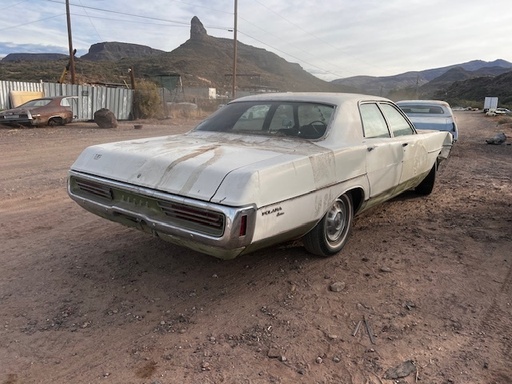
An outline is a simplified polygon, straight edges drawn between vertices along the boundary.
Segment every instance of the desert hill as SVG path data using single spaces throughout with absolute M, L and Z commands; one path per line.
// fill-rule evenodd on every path
M 232 83 L 233 41 L 229 39 L 217 38 L 209 36 L 198 18 L 194 17 L 191 23 L 191 30 L 190 39 L 171 52 L 138 60 L 128 60 L 140 75 L 179 73 L 188 86 L 206 86 L 226 90 L 230 88 Z M 350 87 L 330 83 L 317 78 L 306 71 L 298 64 L 288 62 L 279 56 L 264 49 L 258 48 L 238 42 L 237 47 L 237 84 L 240 89 L 260 89 L 290 91 L 351 91 Z
M 485 66 L 473 71 L 466 70 L 463 66 L 453 67 L 434 79 L 421 85 L 417 84 L 412 86 L 398 87 L 390 91 L 387 96 L 395 100 L 402 99 L 440 99 L 448 101 L 452 103 L 457 103 L 457 99 L 466 100 L 472 100 L 481 101 L 488 95 L 484 89 L 473 93 L 479 97 L 467 99 L 465 94 L 458 95 L 454 92 L 450 92 L 450 97 L 448 97 L 448 90 L 456 83 L 462 84 L 467 82 L 467 88 L 473 88 L 468 84 L 478 84 L 482 82 L 492 84 L 497 76 L 510 72 L 512 70 L 498 66 Z M 473 79 L 477 79 L 476 82 L 472 82 Z
M 289 62 L 266 50 L 238 42 L 237 65 L 237 90 L 357 92 L 385 96 L 395 100 L 407 98 L 439 98 L 451 101 L 466 100 L 481 101 L 486 95 L 501 96 L 504 101 L 512 92 L 512 78 L 501 75 L 512 70 L 512 63 L 502 60 L 487 62 L 479 60 L 421 71 L 412 71 L 392 76 L 379 77 L 358 76 L 326 82 L 305 71 L 299 64 Z M 76 59 L 76 78 L 79 83 L 102 83 L 128 85 L 130 81 L 128 69 L 133 68 L 135 77 L 158 81 L 165 75 L 178 76 L 184 87 L 207 87 L 216 88 L 218 93 L 229 93 L 232 85 L 233 40 L 210 36 L 198 18 L 194 17 L 191 21 L 190 38 L 172 52 L 166 52 L 142 45 L 118 42 L 104 42 L 91 45 L 88 53 Z M 68 62 L 67 56 L 60 54 L 25 54 L 11 53 L 0 61 L 0 80 L 23 81 L 40 81 L 57 82 Z
M 479 77 L 462 81 L 453 82 L 442 94 L 433 95 L 438 98 L 444 97 L 442 98 L 449 100 L 478 100 L 482 101 L 486 96 L 494 96 L 499 98 L 500 105 L 512 105 L 512 71 L 493 77 Z
M 104 42 L 100 43 L 94 44 L 90 47 L 88 54 L 82 55 L 80 59 L 94 61 L 114 61 L 126 58 L 144 58 L 148 56 L 164 53 L 164 51 L 156 49 L 143 45 L 117 42 Z
M 67 59 L 68 56 L 64 54 L 52 53 L 10 53 L 4 57 L 1 61 L 4 62 L 12 62 L 35 61 L 51 61 L 63 59 Z
M 158 79 L 162 75 L 180 75 L 183 86 L 188 87 L 199 86 L 217 88 L 218 92 L 229 92 L 232 83 L 233 43 L 231 39 L 216 38 L 209 35 L 198 18 L 194 17 L 191 22 L 190 39 L 171 52 L 164 52 L 140 45 L 114 42 L 94 43 L 87 54 L 75 60 L 77 78 L 80 83 L 130 83 L 128 69 L 133 67 L 136 78 Z M 237 47 L 237 88 L 253 90 L 308 91 L 352 91 L 350 87 L 330 83 L 319 79 L 303 69 L 299 64 L 291 63 L 271 52 L 238 42 Z M 0 79 L 24 81 L 57 81 L 67 63 L 67 59 L 41 61 L 36 63 L 29 61 L 23 63 L 0 60 Z
M 404 91 L 408 94 L 417 92 L 420 88 L 419 97 L 429 98 L 433 94 L 449 85 L 455 81 L 485 76 L 495 76 L 512 70 L 512 63 L 500 59 L 491 62 L 487 62 L 480 60 L 474 60 L 469 62 L 420 71 L 412 71 L 392 76 L 377 77 L 369 76 L 356 76 L 342 79 L 332 80 L 333 83 L 351 87 L 362 93 L 367 93 L 391 97 Z

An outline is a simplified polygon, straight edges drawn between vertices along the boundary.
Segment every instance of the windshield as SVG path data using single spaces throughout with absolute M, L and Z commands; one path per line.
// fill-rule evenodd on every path
M 334 106 L 325 104 L 279 100 L 280 101 L 248 101 L 231 103 L 220 109 L 196 127 L 195 131 L 208 131 L 247 134 L 292 136 L 313 139 L 321 138 L 325 133 L 334 111 Z

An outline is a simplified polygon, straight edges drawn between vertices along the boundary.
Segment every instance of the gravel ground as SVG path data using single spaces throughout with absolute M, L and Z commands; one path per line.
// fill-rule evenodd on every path
M 426 198 L 407 193 L 358 217 L 350 241 L 341 253 L 325 260 L 309 256 L 299 242 L 263 250 L 228 262 L 214 259 L 104 220 L 81 209 L 66 194 L 67 169 L 85 146 L 97 143 L 183 132 L 196 124 L 195 120 L 142 121 L 142 129 L 133 129 L 133 123 L 122 122 L 117 129 L 100 129 L 90 123 L 74 123 L 64 127 L 33 129 L 0 128 L 0 245 L 0 384 L 54 383 L 393 383 L 512 383 L 512 145 L 485 145 L 485 140 L 501 132 L 512 138 L 511 124 L 497 126 L 498 119 L 475 112 L 456 112 L 461 135 L 448 160 L 442 164 L 434 192 Z

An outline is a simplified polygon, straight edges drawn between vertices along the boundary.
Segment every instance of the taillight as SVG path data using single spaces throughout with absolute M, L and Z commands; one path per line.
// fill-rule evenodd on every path
M 247 227 L 247 215 L 242 215 L 240 219 L 240 227 L 239 236 L 241 237 L 246 235 Z

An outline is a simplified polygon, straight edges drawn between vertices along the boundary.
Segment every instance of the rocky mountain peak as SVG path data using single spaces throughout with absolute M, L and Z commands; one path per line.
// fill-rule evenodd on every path
M 208 35 L 206 30 L 201 22 L 197 16 L 194 16 L 191 21 L 190 38 L 192 40 L 201 40 L 205 39 Z

